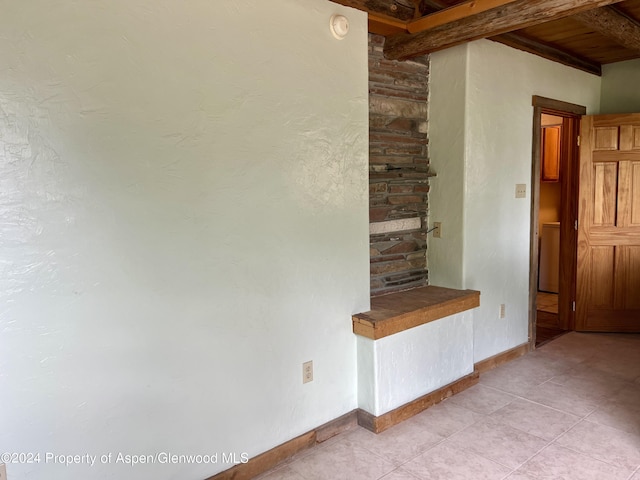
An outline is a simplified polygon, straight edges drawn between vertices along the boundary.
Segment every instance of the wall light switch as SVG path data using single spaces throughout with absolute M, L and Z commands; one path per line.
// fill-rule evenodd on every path
M 526 198 L 526 184 L 516 184 L 516 187 L 515 198 Z
M 442 227 L 441 222 L 434 222 L 433 225 L 434 230 L 433 231 L 433 237 L 436 238 L 441 238 L 442 236 Z
M 313 361 L 310 361 L 303 363 L 303 384 L 306 383 L 313 381 Z

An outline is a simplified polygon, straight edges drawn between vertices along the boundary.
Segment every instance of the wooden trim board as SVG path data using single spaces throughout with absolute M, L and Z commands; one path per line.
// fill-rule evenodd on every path
M 553 111 L 557 114 L 566 116 L 567 114 L 582 115 L 586 115 L 586 107 L 581 105 L 574 104 L 545 97 L 534 95 L 532 98 L 532 106 L 541 108 L 547 111 Z
M 284 443 L 251 459 L 247 463 L 236 465 L 205 480 L 249 480 L 267 471 L 298 453 L 314 446 L 357 425 L 357 410 L 352 411 L 317 428 Z
M 528 353 L 531 349 L 530 343 L 528 342 L 488 358 L 479 362 L 474 365 L 476 371 L 480 374 L 485 373 L 495 368 L 518 358 Z
M 372 298 L 370 311 L 358 314 L 352 316 L 353 333 L 375 340 L 455 314 L 477 307 L 480 303 L 480 292 L 472 290 L 458 290 L 434 286 L 427 286 L 402 292 L 394 293 Z
M 544 97 L 533 96 L 532 102 L 534 106 L 532 140 L 531 188 L 530 221 L 531 228 L 530 232 L 529 287 L 529 308 L 528 335 L 529 343 L 531 347 L 535 346 L 536 340 L 536 298 L 538 285 L 539 265 L 539 238 L 538 225 L 540 201 L 540 188 L 541 166 L 542 148 L 541 150 L 542 128 L 542 111 L 541 107 L 537 106 L 537 102 L 546 101 Z
M 450 397 L 478 383 L 479 377 L 479 372 L 474 372 L 454 382 L 391 411 L 379 416 L 375 416 L 363 410 L 358 409 L 357 414 L 358 424 L 362 427 L 367 429 L 377 434 L 382 432 L 391 427 L 400 423 L 405 420 Z

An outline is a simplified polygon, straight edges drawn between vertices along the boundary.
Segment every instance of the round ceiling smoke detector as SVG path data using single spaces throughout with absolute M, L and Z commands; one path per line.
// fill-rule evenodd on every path
M 341 40 L 345 38 L 348 33 L 349 29 L 349 22 L 347 18 L 342 15 L 333 15 L 330 20 L 330 29 L 332 33 L 335 38 Z

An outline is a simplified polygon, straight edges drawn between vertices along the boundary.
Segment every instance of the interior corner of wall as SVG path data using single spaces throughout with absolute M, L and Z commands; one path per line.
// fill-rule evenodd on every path
M 463 145 L 462 174 L 462 186 L 463 196 L 461 208 L 462 226 L 460 233 L 460 240 L 461 250 L 460 254 L 462 258 L 460 276 L 460 288 L 463 289 L 467 288 L 466 283 L 466 273 L 467 267 L 466 250 L 466 227 L 469 223 L 467 220 L 468 179 L 468 164 L 470 156 L 469 151 L 469 137 L 468 133 L 470 128 L 469 121 L 470 93 L 471 75 L 470 76 L 471 64 L 471 44 L 467 43 L 465 47 L 464 82 L 464 94 L 463 125 L 462 139 Z
M 380 343 L 376 341 L 372 341 L 373 347 L 373 368 L 375 381 L 375 385 L 379 385 L 381 380 L 380 376 L 379 353 L 378 348 Z M 379 391 L 377 388 L 374 390 L 373 401 L 373 414 L 377 416 L 380 414 L 380 398 Z
M 373 415 L 378 415 L 379 403 L 378 393 L 375 387 L 378 383 L 378 368 L 376 341 L 357 335 L 357 390 L 356 395 L 358 408 L 362 409 Z

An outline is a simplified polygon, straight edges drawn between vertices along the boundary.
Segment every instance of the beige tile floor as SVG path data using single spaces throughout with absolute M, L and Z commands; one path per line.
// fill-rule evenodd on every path
M 536 351 L 482 375 L 479 384 L 378 435 L 357 427 L 295 457 L 283 465 L 259 477 L 263 480 L 372 480 L 376 479 L 395 480 L 437 479 L 448 480 L 525 480 L 548 479 L 575 480 L 640 480 L 640 335 L 590 334 L 572 332 L 548 343 Z

